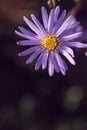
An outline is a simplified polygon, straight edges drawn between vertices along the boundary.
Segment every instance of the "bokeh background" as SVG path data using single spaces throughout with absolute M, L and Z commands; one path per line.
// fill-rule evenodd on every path
M 27 27 L 23 20 L 24 15 L 30 18 L 30 14 L 33 13 L 41 20 L 40 9 L 43 4 L 49 11 L 51 7 L 47 6 L 47 0 L 0 0 L 0 130 L 87 130 L 87 57 L 83 55 L 86 49 L 79 50 L 75 50 L 77 66 L 72 66 L 66 61 L 69 67 L 69 69 L 66 76 L 62 76 L 61 74 L 56 74 L 55 73 L 53 77 L 49 77 L 47 70 L 43 71 L 42 70 L 34 71 L 34 63 L 27 65 L 25 63 L 27 57 L 18 57 L 19 52 L 25 49 L 24 47 L 20 47 L 16 45 L 16 42 L 21 39 L 14 32 L 17 28 L 18 25 L 21 25 L 27 28 Z M 56 3 L 61 6 L 61 10 L 66 9 L 69 14 L 71 13 L 80 21 L 82 26 L 87 30 L 87 0 L 56 0 Z M 84 42 L 87 42 L 84 38 L 83 37 Z M 86 34 L 85 36 L 86 40 L 87 38 Z

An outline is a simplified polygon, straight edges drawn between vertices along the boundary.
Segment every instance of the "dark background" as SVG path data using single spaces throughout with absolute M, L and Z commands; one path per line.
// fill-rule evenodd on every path
M 85 51 L 87 51 L 86 49 L 79 50 L 79 49 L 75 51 L 77 65 L 73 66 L 67 62 L 69 68 L 66 76 L 62 76 L 61 74 L 57 74 L 55 73 L 53 77 L 49 77 L 47 70 L 43 71 L 42 70 L 34 71 L 34 63 L 27 65 L 25 64 L 27 57 L 18 57 L 18 53 L 24 49 L 24 47 L 20 47 L 15 44 L 20 38 L 14 32 L 17 28 L 18 24 L 27 27 L 22 19 L 23 15 L 24 15 L 30 18 L 30 14 L 33 13 L 41 20 L 40 11 L 41 6 L 43 5 L 47 7 L 48 11 L 50 10 L 46 0 L 17 0 L 11 1 L 13 0 L 0 0 L 0 130 L 87 130 L 87 58 L 84 54 Z M 85 30 L 87 27 L 87 0 L 60 0 L 60 2 L 56 1 L 57 4 L 61 6 L 61 10 L 66 9 L 70 13 L 71 13 L 80 21 Z

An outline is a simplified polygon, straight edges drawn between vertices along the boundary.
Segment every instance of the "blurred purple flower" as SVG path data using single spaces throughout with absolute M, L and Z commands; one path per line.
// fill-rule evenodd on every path
M 31 19 L 32 17 L 33 22 L 32 22 L 24 16 L 23 18 L 26 23 L 30 28 L 33 32 L 31 32 L 23 27 L 21 26 L 18 27 L 20 31 L 15 31 L 16 34 L 26 39 L 27 40 L 18 41 L 17 44 L 21 46 L 30 46 L 30 48 L 20 53 L 19 52 L 19 56 L 25 56 L 31 54 L 31 56 L 27 59 L 26 64 L 32 63 L 34 59 L 37 58 L 37 60 L 35 66 L 35 70 L 37 70 L 42 66 L 43 71 L 48 66 L 49 77 L 50 75 L 51 77 L 54 73 L 54 69 L 57 73 L 61 72 L 64 76 L 65 75 L 68 68 L 67 65 L 61 56 L 62 55 L 67 58 L 69 62 L 73 65 L 75 65 L 76 64 L 73 58 L 74 58 L 74 55 L 73 48 L 85 48 L 86 46 L 86 45 L 80 42 L 77 42 L 77 38 L 78 39 L 81 37 L 82 33 L 82 29 L 79 22 L 77 22 L 75 18 L 71 15 L 69 16 L 65 19 L 66 14 L 66 10 L 65 9 L 59 17 L 60 9 L 60 8 L 58 5 L 55 9 L 51 9 L 49 16 L 45 7 L 42 7 L 41 10 L 43 25 L 41 24 L 34 14 L 31 14 Z

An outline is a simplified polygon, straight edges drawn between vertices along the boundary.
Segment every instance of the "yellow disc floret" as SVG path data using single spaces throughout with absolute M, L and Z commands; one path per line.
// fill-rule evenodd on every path
M 45 48 L 49 50 L 54 50 L 57 45 L 57 40 L 54 35 L 50 35 L 50 36 L 45 37 L 41 42 L 44 47 Z

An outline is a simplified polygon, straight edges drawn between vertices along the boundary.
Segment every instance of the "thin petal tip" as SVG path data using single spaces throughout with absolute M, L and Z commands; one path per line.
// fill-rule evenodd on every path
M 18 45 L 19 45 L 19 42 L 15 43 Z
M 87 48 L 87 44 L 84 44 L 84 48 Z
M 26 64 L 29 64 L 28 60 L 27 62 L 26 60 Z
M 22 26 L 18 26 L 18 29 L 22 28 L 20 27 Z
M 85 56 L 87 56 L 87 52 L 85 52 Z
M 20 52 L 18 55 L 19 56 L 21 56 Z
M 24 21 L 27 19 L 26 16 L 23 16 Z
M 46 68 L 46 66 L 42 65 L 42 70 L 45 70 Z
M 73 62 L 73 65 L 76 65 L 76 62 Z
M 27 59 L 26 64 L 30 64 L 32 61 L 32 59 L 29 60 L 28 61 Z
M 41 9 L 45 9 L 44 5 L 43 7 L 42 5 Z
M 35 14 L 31 14 L 31 19 L 34 15 Z
M 38 66 L 35 66 L 35 71 L 37 71 L 39 69 Z
M 51 73 L 49 73 L 49 76 L 52 77 L 54 75 Z
M 13 31 L 17 34 L 17 30 Z

